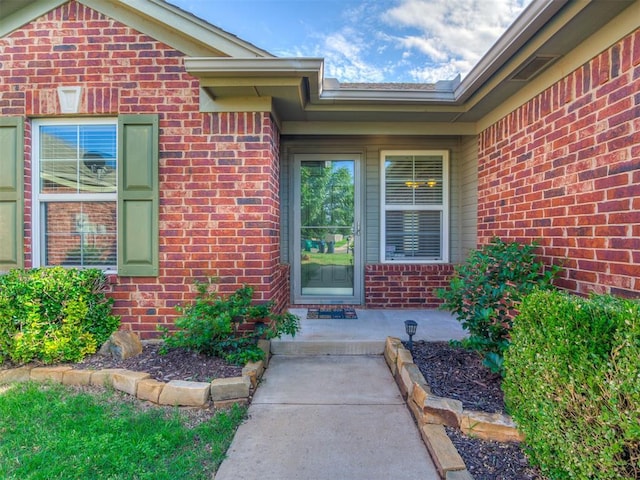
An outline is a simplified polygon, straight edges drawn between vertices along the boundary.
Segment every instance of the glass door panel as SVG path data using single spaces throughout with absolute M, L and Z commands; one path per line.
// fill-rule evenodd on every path
M 359 295 L 357 261 L 359 226 L 357 215 L 356 177 L 357 163 L 355 159 L 332 156 L 312 156 L 308 155 L 301 158 L 298 165 L 298 182 L 296 211 L 299 215 L 295 222 L 299 249 L 296 265 L 296 300 L 300 303 L 356 303 Z

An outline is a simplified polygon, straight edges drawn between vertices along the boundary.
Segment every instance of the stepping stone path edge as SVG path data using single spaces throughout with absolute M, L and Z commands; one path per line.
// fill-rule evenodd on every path
M 268 346 L 265 345 L 266 358 L 257 362 L 248 362 L 243 369 L 241 377 L 232 377 L 215 379 L 211 382 L 198 382 L 174 380 L 165 383 L 150 378 L 151 374 L 124 369 L 107 369 L 97 370 L 75 369 L 71 366 L 39 366 L 35 367 L 23 366 L 11 369 L 0 370 L 0 385 L 30 381 L 59 383 L 72 386 L 110 386 L 117 390 L 136 397 L 140 400 L 160 405 L 207 408 L 212 405 L 216 408 L 229 408 L 234 404 L 247 405 L 265 370 L 270 355 Z
M 483 439 L 501 442 L 521 442 L 524 438 L 511 418 L 505 414 L 492 414 L 464 409 L 460 401 L 434 395 L 424 377 L 414 362 L 410 351 L 405 348 L 400 338 L 387 337 L 384 352 L 384 358 L 418 426 L 420 433 L 442 479 L 472 480 L 473 478 L 466 468 L 464 462 L 446 433 L 444 427 L 449 426 L 459 429 L 466 435 Z

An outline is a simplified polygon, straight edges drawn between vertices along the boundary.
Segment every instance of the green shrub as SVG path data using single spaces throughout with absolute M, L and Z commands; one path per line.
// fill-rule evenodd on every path
M 553 479 L 640 479 L 640 303 L 606 296 L 596 296 L 586 299 L 559 292 L 536 291 L 524 299 L 512 330 L 512 343 L 505 356 L 506 374 L 503 385 L 507 407 L 526 438 L 532 461 Z
M 8 359 L 15 363 L 24 363 L 37 360 L 47 363 L 81 360 L 85 355 L 93 353 L 119 326 L 119 318 L 110 314 L 113 300 L 106 297 L 103 291 L 105 280 L 104 273 L 97 269 L 83 270 L 55 267 L 29 270 L 13 270 L 0 277 L 0 364 Z
M 456 266 L 448 289 L 436 289 L 437 296 L 445 301 L 441 307 L 455 314 L 465 330 L 469 331 L 469 336 L 461 342 L 463 347 L 477 351 L 485 357 L 484 364 L 495 373 L 502 373 L 502 363 L 503 355 L 509 344 L 509 333 L 511 329 L 513 317 L 522 298 L 536 287 L 549 288 L 553 279 L 561 268 L 554 266 L 545 269 L 545 265 L 535 257 L 534 251 L 537 246 L 535 242 L 531 244 L 507 243 L 498 238 L 494 238 L 491 243 L 471 252 L 465 263 Z
M 176 331 L 171 333 L 165 328 L 160 328 L 164 333 L 165 348 L 185 348 L 209 355 L 223 358 L 232 363 L 242 364 L 251 361 L 263 359 L 264 353 L 257 345 L 258 338 L 263 337 L 269 339 L 279 337 L 284 334 L 295 335 L 299 330 L 299 317 L 287 312 L 280 314 L 276 313 L 272 302 L 256 305 L 252 304 L 253 288 L 245 285 L 226 297 L 221 297 L 210 291 L 210 283 L 196 283 L 197 295 L 193 303 L 184 307 L 177 307 L 180 317 L 175 321 Z M 242 325 L 248 322 L 255 323 L 255 331 L 242 330 Z

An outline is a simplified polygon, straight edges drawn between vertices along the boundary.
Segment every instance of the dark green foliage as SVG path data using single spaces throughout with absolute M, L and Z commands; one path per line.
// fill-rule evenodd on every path
M 256 305 L 252 304 L 253 288 L 245 285 L 225 298 L 210 292 L 210 283 L 196 283 L 198 295 L 193 304 L 183 307 L 178 307 L 178 312 L 182 315 L 174 322 L 178 330 L 171 334 L 167 329 L 163 329 L 166 348 L 185 348 L 209 355 L 223 358 L 232 363 L 242 364 L 262 359 L 265 353 L 256 345 L 259 337 L 270 339 L 286 334 L 293 335 L 299 331 L 299 317 L 287 312 L 280 314 L 274 313 L 272 302 Z M 243 331 L 241 325 L 247 322 L 257 322 L 255 331 Z
M 512 343 L 505 355 L 506 376 L 503 385 L 506 403 L 520 430 L 525 434 L 532 461 L 553 479 L 640 479 L 640 303 L 607 296 L 595 296 L 587 299 L 551 291 L 536 291 L 524 299 L 512 331 Z
M 491 243 L 471 253 L 464 264 L 457 265 L 448 289 L 438 289 L 435 294 L 444 301 L 442 307 L 455 314 L 465 330 L 469 331 L 469 336 L 461 342 L 465 348 L 476 350 L 485 357 L 484 364 L 495 373 L 502 372 L 502 357 L 509 344 L 509 334 L 512 324 L 513 317 L 522 298 L 536 287 L 549 288 L 553 279 L 559 271 L 559 267 L 553 266 L 545 269 L 544 264 L 536 258 L 534 252 L 537 246 L 535 242 L 531 244 L 507 243 L 495 237 Z
M 85 355 L 93 353 L 119 327 L 120 319 L 111 314 L 113 299 L 106 298 L 104 291 L 105 277 L 102 271 L 95 269 L 83 270 L 55 267 L 29 270 L 13 270 L 0 277 L 0 364 L 8 359 L 15 363 L 24 363 L 37 360 L 47 363 L 81 360 Z

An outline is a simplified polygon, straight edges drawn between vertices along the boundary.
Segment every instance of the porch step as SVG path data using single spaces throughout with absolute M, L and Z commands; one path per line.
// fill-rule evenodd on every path
M 301 340 L 281 340 L 275 339 L 271 341 L 271 353 L 275 355 L 379 355 L 383 354 L 385 342 L 368 340 L 362 341 L 341 341 L 323 340 L 319 341 Z

